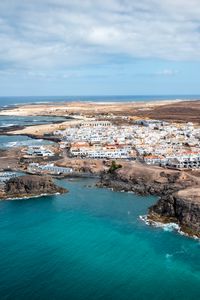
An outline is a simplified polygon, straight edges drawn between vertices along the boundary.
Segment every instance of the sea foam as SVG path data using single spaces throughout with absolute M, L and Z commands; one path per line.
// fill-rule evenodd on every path
M 169 232 L 175 231 L 179 233 L 181 235 L 188 236 L 186 237 L 191 237 L 195 239 L 200 240 L 196 235 L 191 236 L 181 230 L 180 226 L 176 223 L 170 222 L 172 223 L 166 223 L 158 222 L 148 219 L 148 216 L 146 215 L 142 215 L 144 216 L 139 216 L 140 220 L 144 221 L 145 223 L 145 224 L 158 228 L 162 228 L 164 231 Z

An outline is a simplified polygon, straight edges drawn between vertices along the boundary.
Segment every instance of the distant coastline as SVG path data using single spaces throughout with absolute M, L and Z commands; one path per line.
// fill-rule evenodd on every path
M 118 96 L 116 95 L 88 96 L 21 96 L 23 97 L 17 96 L 18 97 L 10 96 L 0 96 L 0 108 L 4 108 L 12 106 L 24 105 L 29 104 L 48 104 L 70 102 L 93 102 L 100 103 L 98 102 L 107 103 L 115 102 L 113 103 L 126 102 L 143 102 L 172 101 L 176 100 L 180 101 L 189 100 L 200 100 L 200 95 L 180 95 L 176 94 L 177 95 L 122 95 Z

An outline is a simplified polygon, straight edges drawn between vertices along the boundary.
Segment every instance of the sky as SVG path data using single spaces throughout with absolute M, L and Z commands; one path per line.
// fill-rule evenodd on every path
M 44 0 L 0 0 L 0 96 L 25 96 L 76 95 L 147 95 L 200 94 L 200 0 Z

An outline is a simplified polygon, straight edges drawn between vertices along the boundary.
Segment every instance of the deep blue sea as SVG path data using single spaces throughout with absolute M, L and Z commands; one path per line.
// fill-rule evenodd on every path
M 198 100 L 200 99 L 200 95 L 149 95 L 151 96 L 143 95 L 125 95 L 117 96 L 119 95 L 107 96 L 93 96 L 89 95 L 91 96 L 43 96 L 17 97 L 0 97 L 0 107 L 5 106 L 20 104 L 29 103 L 33 103 L 60 102 L 82 101 L 107 102 L 122 102 L 120 101 L 129 102 L 144 102 L 152 101 L 175 100 L 179 99 L 186 100 Z
M 168 232 L 161 229 L 149 227 L 140 220 L 139 216 L 146 213 L 147 208 L 157 200 L 152 197 L 141 197 L 126 193 L 113 192 L 109 190 L 92 187 L 87 187 L 94 184 L 94 180 L 84 179 L 72 181 L 63 180 L 58 182 L 69 189 L 69 194 L 29 200 L 5 201 L 0 202 L 0 300 L 70 299 L 83 300 L 126 300 L 130 299 L 137 300 L 147 299 L 160 300 L 172 300 L 178 299 L 193 300 L 200 299 L 200 242 L 181 236 L 174 232 Z

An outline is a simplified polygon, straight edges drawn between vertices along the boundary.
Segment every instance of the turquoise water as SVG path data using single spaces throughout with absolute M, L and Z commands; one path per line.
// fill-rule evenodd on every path
M 139 219 L 139 215 L 146 213 L 147 209 L 156 199 L 152 197 L 141 197 L 130 194 L 113 192 L 109 190 L 92 188 L 86 186 L 94 184 L 93 180 L 86 179 L 68 182 L 63 180 L 58 182 L 70 190 L 70 194 L 20 201 L 0 201 L 0 299 L 21 299 L 92 299 L 116 300 L 137 299 L 200 299 L 200 246 L 199 242 L 179 235 L 174 232 L 166 232 L 161 229 L 148 227 Z

